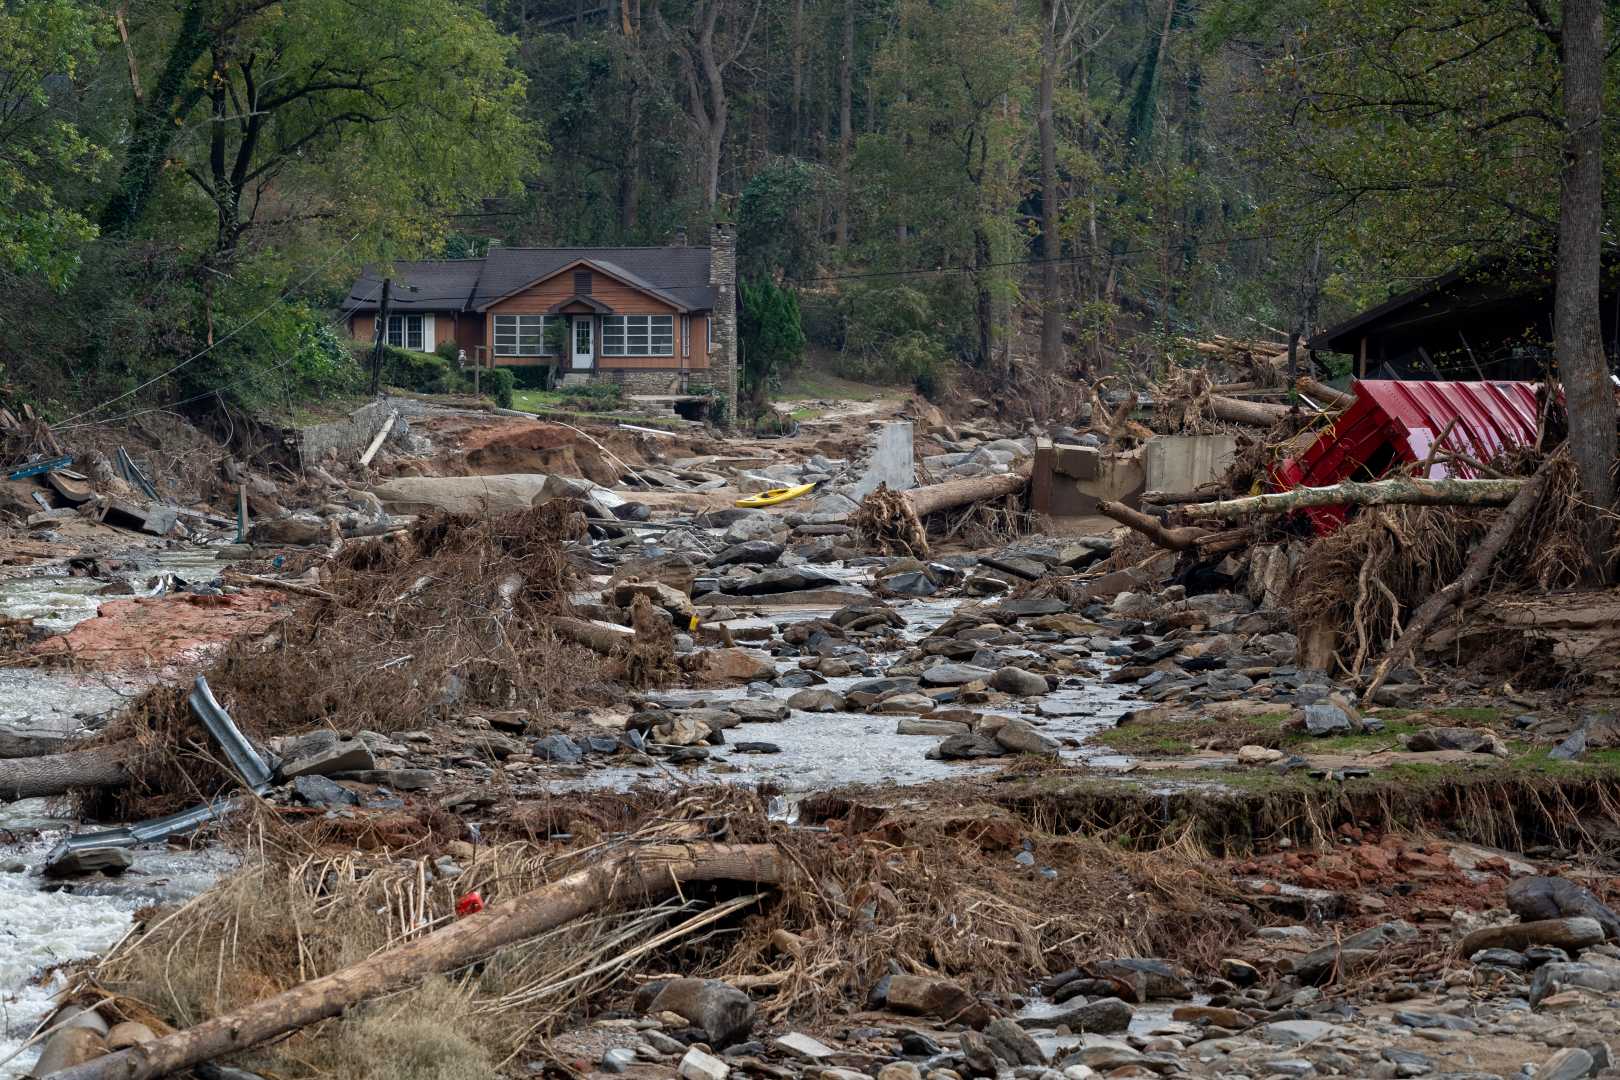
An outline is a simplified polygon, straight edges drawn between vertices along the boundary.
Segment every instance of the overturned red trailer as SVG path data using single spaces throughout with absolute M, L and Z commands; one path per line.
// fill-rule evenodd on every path
M 1333 425 L 1297 457 L 1285 459 L 1273 471 L 1273 481 L 1283 489 L 1326 486 L 1349 480 L 1374 480 L 1391 472 L 1394 468 L 1431 460 L 1436 443 L 1444 437 L 1444 448 L 1484 463 L 1507 448 L 1536 442 L 1539 410 L 1536 383 L 1496 381 L 1473 382 L 1356 380 L 1351 385 L 1356 400 L 1334 421 Z M 1333 531 L 1346 520 L 1344 506 L 1305 509 L 1318 535 Z M 1475 475 L 1465 463 L 1433 460 L 1426 473 L 1430 478 Z

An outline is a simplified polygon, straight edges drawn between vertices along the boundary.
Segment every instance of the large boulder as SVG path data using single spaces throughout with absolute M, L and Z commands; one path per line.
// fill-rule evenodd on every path
M 736 1041 L 751 1030 L 755 1016 L 755 1006 L 747 994 L 721 981 L 691 978 L 652 981 L 639 989 L 634 997 L 637 1011 L 652 1015 L 671 1011 L 694 1026 L 703 1030 L 712 1046 L 721 1047 Z

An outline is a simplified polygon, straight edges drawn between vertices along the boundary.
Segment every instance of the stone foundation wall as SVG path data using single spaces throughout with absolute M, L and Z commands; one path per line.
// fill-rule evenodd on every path
M 654 395 L 679 394 L 688 392 L 682 385 L 682 374 L 678 370 L 636 369 L 608 369 L 595 372 L 595 380 L 619 383 L 626 395 Z
M 331 451 L 342 455 L 363 450 L 375 436 L 379 427 L 396 406 L 384 399 L 360 407 L 341 419 L 313 425 L 299 429 L 293 437 L 303 461 L 307 463 L 318 463 Z

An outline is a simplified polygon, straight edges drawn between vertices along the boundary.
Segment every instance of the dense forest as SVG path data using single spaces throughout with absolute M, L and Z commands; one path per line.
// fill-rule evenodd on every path
M 1311 329 L 1434 273 L 1495 254 L 1552 264 L 1559 237 L 1562 168 L 1574 140 L 1614 142 L 1620 77 L 1612 33 L 1598 41 L 1592 123 L 1572 122 L 1565 77 L 1580 70 L 1565 24 L 1581 4 L 1602 24 L 1598 0 L 1568 0 L 1568 12 L 1527 0 L 805 0 L 529 0 L 5 0 L 0 5 L 0 353 L 5 377 L 59 421 L 99 420 L 152 404 L 261 409 L 354 390 L 352 365 L 333 330 L 334 305 L 363 262 L 477 253 L 485 243 L 660 244 L 721 218 L 737 221 L 742 275 L 792 291 L 808 338 L 848 373 L 937 389 L 959 372 L 1001 372 L 1031 360 L 1074 377 L 1161 366 L 1179 337 L 1216 331 L 1274 338 Z M 1613 241 L 1613 167 L 1603 172 L 1602 233 Z

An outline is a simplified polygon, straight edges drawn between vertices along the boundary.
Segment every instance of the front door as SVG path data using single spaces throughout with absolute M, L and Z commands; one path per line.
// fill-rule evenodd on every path
M 572 319 L 572 370 L 588 370 L 593 367 L 594 359 L 593 334 L 593 319 L 589 316 L 580 316 Z

